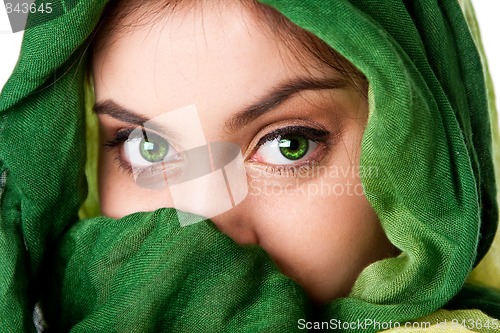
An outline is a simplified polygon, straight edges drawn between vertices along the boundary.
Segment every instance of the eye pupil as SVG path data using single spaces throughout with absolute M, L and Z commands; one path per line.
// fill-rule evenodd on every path
M 303 157 L 307 154 L 309 147 L 309 140 L 303 136 L 297 135 L 295 136 L 285 136 L 280 139 L 279 145 L 281 154 L 286 158 L 292 160 L 297 160 Z
M 168 144 L 159 142 L 152 142 L 149 140 L 142 138 L 140 145 L 140 152 L 142 157 L 149 162 L 154 163 L 160 162 L 164 159 L 168 152 L 169 148 Z
M 299 147 L 299 143 L 298 140 L 294 140 L 290 141 L 289 151 L 290 150 L 296 151 Z

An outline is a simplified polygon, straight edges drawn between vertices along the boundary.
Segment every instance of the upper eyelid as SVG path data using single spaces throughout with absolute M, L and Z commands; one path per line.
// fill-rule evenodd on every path
M 151 134 L 153 136 L 157 138 L 159 138 L 165 142 L 169 145 L 171 149 L 175 150 L 176 153 L 181 155 L 184 156 L 184 152 L 185 150 L 180 147 L 173 142 L 173 140 L 166 138 L 162 135 L 158 133 L 154 132 L 149 129 L 146 129 L 142 126 L 136 126 L 138 127 L 128 129 L 127 131 L 130 131 L 129 134 L 128 138 L 122 141 L 121 144 L 123 144 L 129 140 L 132 139 L 144 138 L 143 133 L 146 131 L 147 134 Z M 140 128 L 142 128 L 142 130 L 141 131 L 137 131 L 137 133 L 141 133 L 140 135 L 134 136 L 131 137 L 130 135 Z
M 152 133 L 151 134 L 164 138 L 165 137 L 157 132 L 157 131 L 150 128 L 147 128 L 143 126 L 137 126 L 135 127 L 124 128 L 119 131 L 129 132 L 129 135 L 132 135 L 132 133 L 136 132 L 136 131 L 141 133 L 141 134 L 145 133 L 148 134 Z
M 179 132 L 172 129 L 171 126 L 165 126 L 156 119 L 163 115 L 160 115 L 150 119 L 144 118 L 133 120 L 127 118 L 127 115 L 132 113 L 127 111 L 123 118 L 117 116 L 120 110 L 111 112 L 98 110 L 102 107 L 101 105 L 106 103 L 97 103 L 94 107 L 95 111 L 100 119 L 99 121 L 103 127 L 112 130 L 116 130 L 116 133 L 130 129 L 132 131 L 138 128 L 144 128 L 147 132 L 151 132 L 164 138 L 168 137 L 171 140 L 175 140 L 182 136 Z M 112 124 L 101 119 L 109 119 L 114 121 Z M 103 109 L 108 110 L 104 106 Z M 118 125 L 117 122 L 122 123 Z M 133 115 L 134 118 L 136 115 Z
M 118 129 L 115 133 L 112 138 L 106 141 L 102 146 L 108 149 L 111 149 L 115 147 L 123 145 L 126 142 L 131 139 L 135 139 L 145 137 L 141 134 L 145 132 L 140 131 L 141 135 L 130 136 L 138 129 L 143 126 L 137 126 L 135 127 L 129 127 Z M 159 137 L 170 145 L 173 146 L 170 141 L 163 136 L 150 130 L 146 132 L 152 134 L 156 137 Z M 178 150 L 175 147 L 173 148 Z
M 311 133 L 303 133 L 309 131 L 311 132 L 314 131 L 316 135 L 312 135 L 314 138 L 308 138 L 314 141 L 314 139 L 319 140 L 329 135 L 330 133 L 329 131 L 316 129 L 311 127 L 301 126 L 289 126 L 280 128 L 273 131 L 262 136 L 256 145 L 257 148 L 269 141 L 273 140 L 277 138 L 281 135 L 298 134 L 306 136 Z
M 130 139 L 142 138 L 144 137 L 144 133 L 146 133 L 146 136 L 150 135 L 156 137 L 158 137 L 165 141 L 170 145 L 172 145 L 171 140 L 166 138 L 162 135 L 149 129 L 147 129 L 141 126 L 139 126 L 135 127 L 123 128 L 117 131 L 113 139 L 117 139 L 123 143 Z M 136 131 L 137 135 L 133 135 Z M 143 129 L 139 131 L 138 130 L 138 129 Z M 117 138 L 120 137 L 119 139 Z

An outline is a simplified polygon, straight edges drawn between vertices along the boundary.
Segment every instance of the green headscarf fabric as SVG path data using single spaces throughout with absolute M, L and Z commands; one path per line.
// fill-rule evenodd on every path
M 51 331 L 144 332 L 287 332 L 300 331 L 298 323 L 300 319 L 351 322 L 368 318 L 380 322 L 409 322 L 444 307 L 455 309 L 478 308 L 491 316 L 499 316 L 500 303 L 494 291 L 463 284 L 469 273 L 489 248 L 496 230 L 498 218 L 487 93 L 481 60 L 460 6 L 457 1 L 293 0 L 262 0 L 300 26 L 312 32 L 342 54 L 366 75 L 370 85 L 369 97 L 370 113 L 362 144 L 361 166 L 376 167 L 379 175 L 362 179 L 365 192 L 391 242 L 403 251 L 400 256 L 372 264 L 361 273 L 349 297 L 338 299 L 320 308 L 313 307 L 302 289 L 278 270 L 266 253 L 254 246 L 240 247 L 220 232 L 208 221 L 181 228 L 172 209 L 133 214 L 118 220 L 102 217 L 79 220 L 78 211 L 87 194 L 85 171 L 85 75 L 88 64 L 88 43 L 105 5 L 105 1 L 61 1 L 64 14 L 47 22 L 40 12 L 30 16 L 18 65 L 1 93 L 0 106 L 0 332 L 34 332 L 33 311 L 37 302 Z M 372 333 L 378 329 L 369 326 L 355 331 Z

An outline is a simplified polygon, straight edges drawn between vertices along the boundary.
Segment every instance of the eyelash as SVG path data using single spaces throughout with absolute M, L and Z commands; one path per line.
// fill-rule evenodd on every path
M 269 173 L 285 177 L 293 177 L 308 172 L 310 168 L 319 163 L 320 159 L 329 151 L 331 144 L 331 133 L 327 131 L 305 126 L 287 126 L 273 131 L 263 136 L 253 148 L 250 156 L 253 156 L 261 146 L 270 141 L 289 135 L 299 135 L 318 144 L 318 148 L 319 152 L 314 152 L 313 157 L 301 162 L 285 165 L 262 164 L 262 168 Z M 111 151 L 121 147 L 130 137 L 131 133 L 138 128 L 122 128 L 117 131 L 114 137 L 103 144 L 103 146 L 106 150 Z M 119 168 L 132 175 L 132 166 L 123 159 L 121 150 L 116 153 L 115 160 L 118 162 Z
M 130 139 L 130 134 L 138 128 L 124 128 L 120 129 L 116 132 L 114 137 L 103 144 L 103 147 L 108 151 L 112 151 L 116 149 L 121 147 L 126 141 Z M 128 174 L 133 174 L 132 166 L 123 159 L 121 151 L 118 151 L 114 158 L 118 163 L 119 169 L 124 171 Z
M 129 139 L 130 134 L 137 128 L 124 128 L 126 129 L 121 129 L 116 132 L 115 137 L 103 144 L 104 148 L 110 149 L 114 148 L 120 145 Z

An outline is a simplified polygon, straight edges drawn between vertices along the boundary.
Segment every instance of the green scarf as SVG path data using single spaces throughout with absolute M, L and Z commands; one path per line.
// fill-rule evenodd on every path
M 320 309 L 313 307 L 299 285 L 280 273 L 267 254 L 255 246 L 240 247 L 220 232 L 208 221 L 181 228 L 172 209 L 133 214 L 116 221 L 102 216 L 79 221 L 78 211 L 87 194 L 85 171 L 86 152 L 85 127 L 85 74 L 88 64 L 87 46 L 106 2 L 95 0 L 59 2 L 58 13 L 49 20 L 41 13 L 30 15 L 18 65 L 0 95 L 0 332 L 34 332 L 33 311 L 37 302 L 51 331 L 133 332 L 287 332 L 300 331 L 300 319 L 351 323 L 368 318 L 379 322 L 409 322 L 444 307 L 451 309 L 480 309 L 490 316 L 500 318 L 500 297 L 491 290 L 463 284 L 470 272 L 488 250 L 496 230 L 498 218 L 486 82 L 479 52 L 458 1 L 348 0 L 262 0 L 300 26 L 312 32 L 342 54 L 366 75 L 370 85 L 369 95 L 370 113 L 362 144 L 361 166 L 378 168 L 379 176 L 362 178 L 366 196 L 376 211 L 390 240 L 403 252 L 400 256 L 372 264 L 361 273 L 349 297 L 338 299 Z M 355 328 L 360 332 L 373 332 L 380 329 L 371 326 Z

